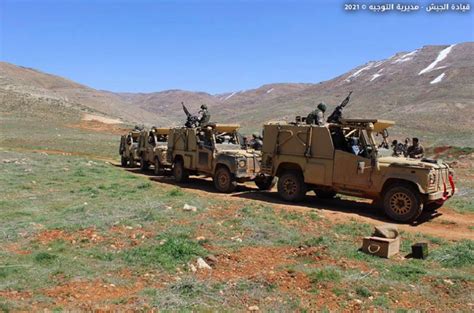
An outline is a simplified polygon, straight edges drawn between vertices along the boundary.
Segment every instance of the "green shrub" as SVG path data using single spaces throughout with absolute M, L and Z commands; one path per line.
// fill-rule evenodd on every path
M 53 262 L 57 257 L 58 256 L 45 252 L 39 252 L 34 256 L 34 260 L 39 263 L 44 264 L 49 264 Z
M 180 189 L 182 188 L 175 188 L 171 190 L 166 194 L 169 196 L 174 197 L 183 196 L 184 194 L 184 192 Z
M 326 267 L 328 268 L 319 269 L 313 272 L 309 273 L 308 277 L 310 278 L 311 283 L 315 284 L 323 282 L 335 281 L 336 282 L 340 280 L 341 278 L 341 274 L 337 269 L 330 267 Z
M 138 247 L 124 252 L 123 257 L 125 261 L 131 264 L 137 263 L 146 266 L 159 265 L 168 270 L 172 270 L 176 268 L 177 265 L 186 263 L 195 257 L 204 255 L 206 254 L 206 250 L 196 242 L 189 239 L 181 234 L 177 236 L 168 236 L 163 238 L 160 244 L 152 246 L 148 246 Z
M 371 296 L 372 294 L 368 288 L 363 286 L 357 286 L 355 292 L 356 290 L 357 295 L 367 298 Z

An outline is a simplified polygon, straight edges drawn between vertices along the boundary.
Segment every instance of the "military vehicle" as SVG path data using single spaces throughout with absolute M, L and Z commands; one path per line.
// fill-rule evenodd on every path
M 404 157 L 391 157 L 391 150 L 378 148 L 373 135 L 379 132 L 388 137 L 387 128 L 393 125 L 392 121 L 369 119 L 339 119 L 338 123 L 329 123 L 324 126 L 307 125 L 300 117 L 295 123 L 279 122 L 270 122 L 264 125 L 264 136 L 261 169 L 266 175 L 278 177 L 278 194 L 286 201 L 300 201 L 309 190 L 313 190 L 319 198 L 333 198 L 337 193 L 353 196 L 374 199 L 377 203 L 381 203 L 387 215 L 395 221 L 408 222 L 415 220 L 424 209 L 433 210 L 441 207 L 444 202 L 454 194 L 455 189 L 452 169 L 444 162 L 425 159 L 412 159 Z
M 121 136 L 119 151 L 121 158 L 121 165 L 124 167 L 136 167 L 140 158 L 137 151 L 138 145 L 138 139 L 140 135 L 140 130 L 135 129 L 126 135 Z
M 141 131 L 138 141 L 138 153 L 140 160 L 141 170 L 145 171 L 149 169 L 150 165 L 152 165 L 154 170 L 154 175 L 159 175 L 163 174 L 164 170 L 168 169 L 172 166 L 167 160 L 167 141 L 169 132 L 169 128 L 154 128 L 149 131 Z
M 252 149 L 247 149 L 243 148 L 238 131 L 240 125 L 218 124 L 210 124 L 203 127 L 191 128 L 186 127 L 180 128 L 175 128 L 170 130 L 168 141 L 168 161 L 173 164 L 173 176 L 177 182 L 185 182 L 189 177 L 189 175 L 204 175 L 213 177 L 214 184 L 216 189 L 221 192 L 229 193 L 233 191 L 239 183 L 253 180 L 261 190 L 271 189 L 275 183 L 274 178 L 260 174 L 260 167 L 261 153 Z

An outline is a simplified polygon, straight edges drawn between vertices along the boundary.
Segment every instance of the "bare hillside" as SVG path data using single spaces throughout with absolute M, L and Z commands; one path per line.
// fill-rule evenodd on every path
M 474 146 L 471 134 L 474 130 L 471 121 L 474 111 L 474 43 L 469 42 L 452 45 L 436 46 L 426 46 L 413 51 L 400 52 L 385 60 L 371 61 L 333 79 L 315 84 L 299 84 L 285 83 L 264 85 L 256 89 L 237 91 L 214 95 L 203 92 L 172 90 L 150 93 L 118 93 L 96 90 L 60 77 L 5 63 L 0 63 L 0 94 L 4 100 L 0 104 L 4 108 L 13 102 L 4 99 L 23 97 L 40 101 L 55 101 L 67 106 L 99 112 L 131 122 L 159 125 L 179 125 L 185 120 L 180 103 L 184 101 L 191 111 L 196 112 L 201 104 L 206 103 L 210 108 L 213 121 L 241 123 L 247 130 L 259 129 L 265 121 L 278 119 L 293 120 L 294 116 L 307 114 L 320 101 L 327 102 L 331 111 L 351 90 L 355 92 L 345 114 L 352 117 L 374 117 L 396 120 L 399 126 L 394 132 L 422 135 L 429 141 Z

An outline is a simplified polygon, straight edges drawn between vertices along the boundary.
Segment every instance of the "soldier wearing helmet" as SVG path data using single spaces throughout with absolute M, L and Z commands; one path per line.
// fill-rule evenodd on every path
M 311 125 L 315 125 L 322 126 L 325 124 L 324 114 L 327 108 L 326 104 L 322 102 L 320 103 L 319 103 L 316 109 L 310 113 L 308 115 L 306 119 L 306 123 Z
M 249 146 L 253 149 L 257 150 L 261 150 L 263 145 L 263 142 L 259 133 L 258 132 L 254 132 L 252 135 L 252 139 L 250 141 Z
M 200 108 L 202 109 L 198 112 L 200 113 L 199 124 L 202 126 L 208 124 L 210 120 L 210 114 L 208 111 L 208 109 L 206 104 L 202 104 Z

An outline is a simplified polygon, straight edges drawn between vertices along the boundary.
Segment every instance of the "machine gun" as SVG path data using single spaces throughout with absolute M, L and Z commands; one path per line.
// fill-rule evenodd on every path
M 183 111 L 185 112 L 187 119 L 185 125 L 188 128 L 194 128 L 199 126 L 200 125 L 199 121 L 199 117 L 191 114 L 184 104 L 184 102 L 180 103 L 182 104 Z
M 352 91 L 350 91 L 348 95 L 341 103 L 341 104 L 336 107 L 332 113 L 327 119 L 327 122 L 330 123 L 340 123 L 342 116 L 342 112 L 344 108 L 348 103 L 350 101 L 350 97 L 352 93 Z

